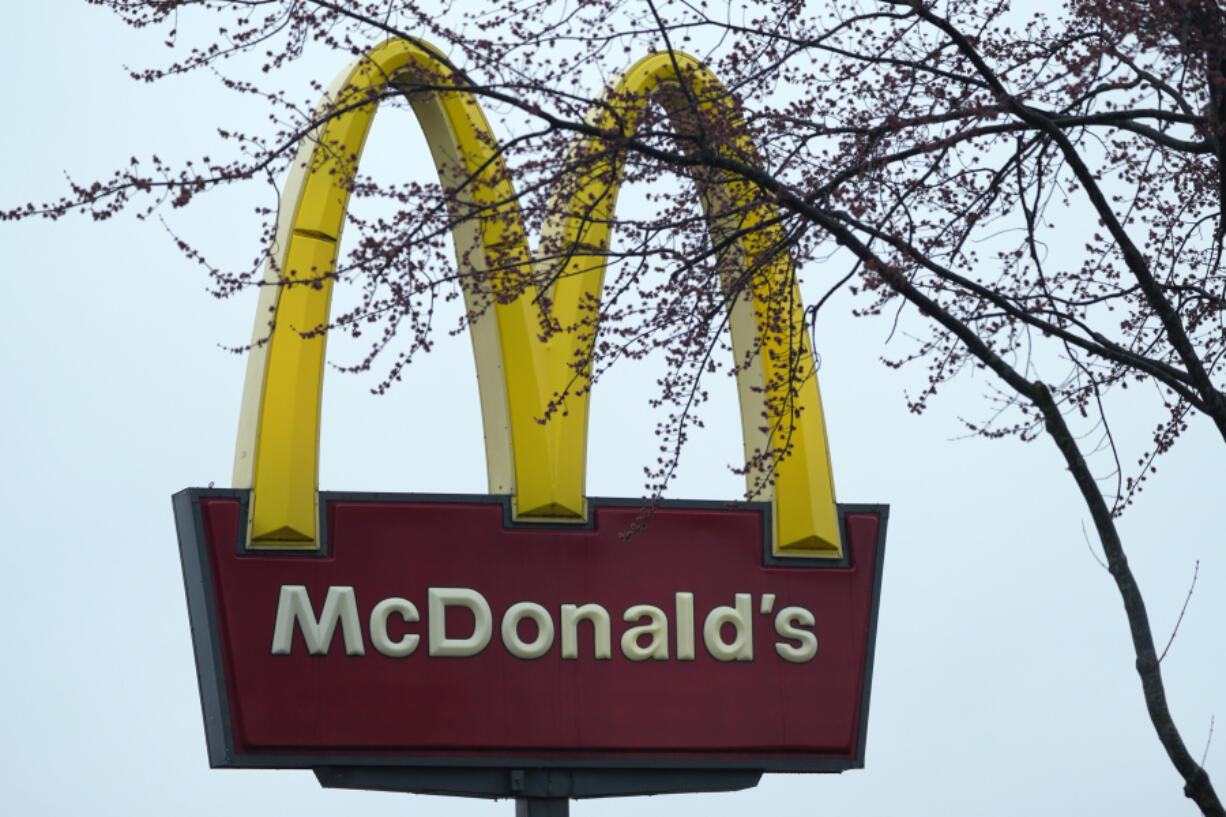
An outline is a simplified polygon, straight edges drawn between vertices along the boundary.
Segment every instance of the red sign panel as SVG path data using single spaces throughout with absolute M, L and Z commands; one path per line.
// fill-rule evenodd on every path
M 245 492 L 192 489 L 175 497 L 210 750 L 214 766 L 291 766 L 428 764 L 597 766 L 830 770 L 862 766 L 885 520 L 882 506 L 840 507 L 847 558 L 840 564 L 768 556 L 768 507 L 665 502 L 637 536 L 623 537 L 639 513 L 638 504 L 593 501 L 590 526 L 522 526 L 511 523 L 503 498 L 320 494 L 322 552 L 244 552 Z

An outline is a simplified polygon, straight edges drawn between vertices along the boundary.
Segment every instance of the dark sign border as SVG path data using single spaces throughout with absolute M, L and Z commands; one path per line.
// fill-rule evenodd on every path
M 875 567 L 872 583 L 857 749 L 854 757 L 801 760 L 750 754 L 704 758 L 589 756 L 403 756 L 239 753 L 235 747 L 216 615 L 214 590 L 200 504 L 202 498 L 225 498 L 239 501 L 238 553 L 275 557 L 279 551 L 245 549 L 250 491 L 237 489 L 187 488 L 172 496 L 179 542 L 210 766 L 214 768 L 313 768 L 324 786 L 458 794 L 482 797 L 515 796 L 534 780 L 553 780 L 572 797 L 675 791 L 710 791 L 753 786 L 762 772 L 836 772 L 864 767 L 865 748 L 889 506 L 881 504 L 838 504 L 839 526 L 846 542 L 846 514 L 868 513 L 878 517 Z M 559 527 L 555 524 L 512 522 L 509 495 L 319 492 L 321 546 L 317 555 L 327 557 L 327 511 L 330 501 L 367 502 L 502 504 L 507 527 Z M 763 565 L 815 570 L 847 568 L 851 553 L 836 561 L 772 556 L 770 507 L 767 503 L 661 500 L 654 505 L 660 508 L 752 510 L 762 514 L 764 533 Z M 589 498 L 589 508 L 643 506 L 643 500 Z M 310 553 L 288 550 L 283 553 L 300 558 Z

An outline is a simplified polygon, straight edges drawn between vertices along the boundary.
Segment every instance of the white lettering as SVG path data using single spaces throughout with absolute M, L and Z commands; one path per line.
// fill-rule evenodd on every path
M 781 641 L 774 644 L 777 654 L 785 660 L 794 663 L 804 663 L 810 661 L 816 656 L 818 649 L 818 641 L 815 634 L 811 631 L 799 629 L 797 625 L 811 627 L 815 625 L 814 614 L 806 608 L 793 606 L 782 609 L 775 617 L 775 630 L 780 637 L 800 642 L 795 645 Z
M 488 603 L 480 593 L 468 588 L 427 588 L 429 655 L 433 657 L 467 657 L 479 654 L 488 644 L 492 636 L 492 616 Z M 462 607 L 470 611 L 474 618 L 473 634 L 464 638 L 449 638 L 446 634 L 446 611 L 447 607 Z
M 659 607 L 644 604 L 632 606 L 626 609 L 623 618 L 625 622 L 638 621 L 645 617 L 652 619 L 649 624 L 629 628 L 622 634 L 621 647 L 623 653 L 629 660 L 638 662 L 650 659 L 659 660 L 667 660 L 669 656 L 668 646 L 667 617 Z M 640 646 L 639 637 L 647 636 L 651 639 L 647 646 Z
M 273 655 L 291 655 L 294 623 L 299 625 L 309 653 L 313 655 L 326 654 L 330 648 L 338 620 L 340 620 L 346 655 L 365 655 L 357 611 L 354 588 L 350 586 L 329 586 L 319 619 L 314 616 L 307 589 L 304 585 L 287 585 L 281 587 L 277 606 L 271 651 Z
M 703 630 L 704 642 L 709 652 L 717 661 L 753 661 L 753 640 L 751 616 L 752 596 L 746 593 L 735 593 L 734 598 L 735 607 L 719 606 L 712 609 L 705 619 Z M 722 628 L 727 623 L 735 629 L 736 635 L 732 642 L 728 643 L 723 640 Z
M 413 601 L 397 596 L 385 597 L 371 608 L 368 619 L 370 644 L 379 655 L 402 659 L 414 655 L 426 640 L 430 657 L 466 658 L 481 654 L 495 637 L 495 627 L 489 601 L 475 589 L 463 587 L 427 587 L 424 617 Z M 581 623 L 590 622 L 592 659 L 605 662 L 613 658 L 610 610 L 598 603 L 560 604 L 560 622 L 554 622 L 550 608 L 536 602 L 522 601 L 510 605 L 502 614 L 498 632 L 509 655 L 530 661 L 544 657 L 553 649 L 560 628 L 560 659 L 578 661 Z M 329 586 L 317 617 L 306 585 L 282 585 L 279 590 L 270 654 L 290 656 L 298 629 L 309 655 L 328 655 L 339 623 L 346 655 L 366 655 L 354 586 Z M 637 603 L 624 609 L 620 648 L 629 662 L 668 661 L 672 647 L 677 661 L 695 661 L 697 636 L 695 594 L 686 590 L 673 593 L 675 629 L 670 633 L 669 617 L 661 607 Z M 702 641 L 711 658 L 722 663 L 754 661 L 754 612 L 771 617 L 777 596 L 763 592 L 755 609 L 753 593 L 733 593 L 733 605 L 710 608 L 702 623 Z M 814 611 L 801 606 L 787 606 L 773 616 L 776 655 L 791 665 L 813 661 L 819 650 Z M 520 631 L 525 622 L 531 622 L 528 641 Z M 470 613 L 472 617 L 471 633 L 465 626 Z M 393 615 L 399 616 L 404 626 L 392 622 Z
M 506 610 L 501 623 L 501 634 L 504 645 L 511 654 L 522 659 L 536 659 L 546 655 L 554 641 L 554 625 L 549 612 L 541 605 L 530 602 L 521 602 L 512 605 Z M 531 620 L 536 625 L 537 633 L 535 640 L 531 642 L 525 642 L 521 639 L 518 629 L 520 622 L 525 619 Z
M 381 600 L 372 610 L 369 621 L 370 639 L 374 647 L 380 654 L 395 658 L 407 657 L 415 651 L 420 641 L 420 636 L 413 634 L 405 634 L 396 642 L 391 641 L 387 633 L 388 618 L 393 613 L 398 613 L 406 623 L 419 621 L 419 614 L 415 605 L 406 599 L 394 597 Z
M 561 607 L 561 658 L 572 660 L 577 659 L 579 655 L 577 630 L 579 621 L 591 621 L 593 630 L 594 656 L 597 660 L 607 660 L 611 658 L 611 625 L 609 613 L 602 605 L 592 603 L 579 606 L 564 603 Z
M 677 592 L 675 596 L 676 656 L 679 661 L 693 661 L 695 657 L 694 602 L 694 593 L 686 592 Z

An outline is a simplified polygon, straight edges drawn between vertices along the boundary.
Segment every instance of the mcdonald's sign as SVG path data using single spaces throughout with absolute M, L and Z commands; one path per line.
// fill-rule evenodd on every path
M 790 268 L 771 207 L 733 179 L 701 193 L 712 231 L 721 229 L 721 213 L 737 208 L 737 263 L 754 273 L 729 315 L 740 397 L 747 455 L 772 450 L 751 503 L 663 501 L 644 530 L 625 540 L 641 502 L 586 497 L 587 392 L 566 393 L 575 358 L 590 353 L 591 333 L 541 333 L 542 309 L 563 326 L 581 321 L 582 305 L 599 299 L 619 168 L 598 137 L 583 137 L 573 149 L 606 159 L 564 188 L 575 213 L 547 221 L 542 239 L 572 246 L 556 274 L 523 279 L 535 264 L 508 175 L 476 98 L 444 59 L 422 42 L 392 39 L 373 49 L 339 76 L 325 97 L 323 123 L 302 145 L 286 187 L 249 356 L 232 489 L 184 489 L 174 499 L 211 766 L 315 768 L 325 784 L 508 795 L 527 769 L 566 772 L 571 795 L 750 786 L 763 771 L 834 771 L 862 766 L 886 520 L 884 505 L 836 505 L 816 373 Z M 354 169 L 379 101 L 388 91 L 406 89 L 451 202 L 460 272 L 484 283 L 487 309 L 476 286 L 467 291 L 486 445 L 489 495 L 364 494 L 318 491 L 318 443 L 325 340 L 334 266 Z M 652 100 L 679 121 L 696 98 L 707 114 L 740 119 L 715 77 L 692 58 L 673 52 L 640 59 L 613 84 L 593 117 L 601 132 L 631 132 Z M 533 297 L 532 281 L 549 279 L 549 298 Z

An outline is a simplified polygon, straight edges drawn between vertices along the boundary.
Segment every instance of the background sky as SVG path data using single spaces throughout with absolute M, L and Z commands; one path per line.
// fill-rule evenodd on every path
M 204 270 L 182 258 L 163 224 L 124 216 L 108 221 L 0 223 L 7 308 L 0 329 L 0 545 L 0 803 L 13 815 L 103 814 L 511 814 L 513 803 L 322 790 L 308 771 L 210 771 L 207 761 L 170 496 L 186 486 L 228 486 L 245 361 L 222 347 L 246 342 L 254 311 L 254 294 L 220 303 L 207 293 Z M 839 499 L 891 505 L 865 770 L 835 775 L 774 775 L 750 792 L 576 802 L 575 815 L 718 814 L 1193 814 L 1147 719 L 1120 598 L 1087 539 L 1088 517 L 1051 443 L 963 439 L 958 416 L 977 417 L 991 381 L 969 379 L 946 392 L 922 418 L 908 413 L 904 395 L 922 373 L 881 366 L 889 326 L 846 318 L 849 303 L 837 300 L 823 314 L 816 340 Z M 192 78 L 149 87 L 129 80 L 124 67 L 160 61 L 157 38 L 125 30 L 102 11 L 68 0 L 6 4 L 0 14 L 0 64 L 7 81 L 0 208 L 60 193 L 66 172 L 85 180 L 153 151 L 167 160 L 201 151 L 219 118 L 246 114 L 206 83 Z M 1195 424 L 1121 524 L 1159 644 L 1166 644 L 1199 561 L 1197 588 L 1163 667 L 1173 714 L 1195 757 L 1204 751 L 1214 715 L 1218 722 L 1205 767 L 1226 793 L 1226 550 L 1223 546 L 1221 440 Z M 388 397 L 371 397 L 367 380 L 331 373 L 325 391 L 321 487 L 333 490 L 484 492 L 479 410 L 468 340 L 445 340 Z M 588 491 L 595 496 L 640 496 L 642 463 L 654 460 L 653 419 L 643 406 L 654 378 L 648 369 L 621 368 L 594 393 Z M 728 380 L 669 495 L 697 499 L 735 498 L 741 485 L 726 467 L 741 455 L 734 388 Z M 257 197 L 234 191 L 165 214 L 168 224 L 224 262 L 240 266 L 258 253 Z M 377 122 L 364 167 L 425 174 L 424 147 L 410 119 Z M 303 79 L 329 80 L 341 64 L 304 65 Z M 805 294 L 811 302 L 830 273 L 813 267 Z M 334 345 L 334 359 L 349 360 L 358 350 Z

